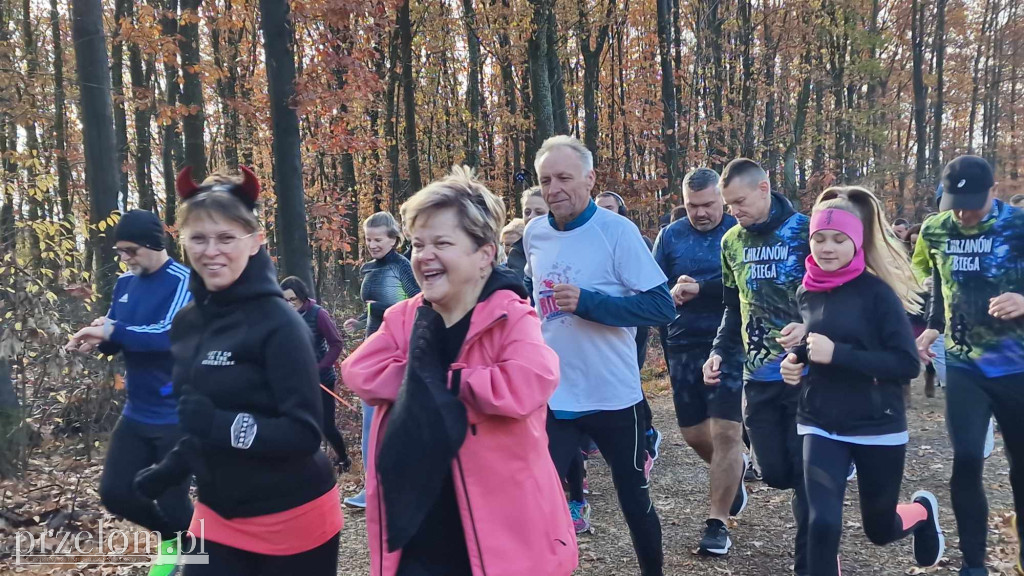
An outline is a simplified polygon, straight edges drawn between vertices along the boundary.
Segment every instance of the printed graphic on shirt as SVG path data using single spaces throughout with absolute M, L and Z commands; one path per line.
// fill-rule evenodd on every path
M 1024 293 L 1024 212 L 996 200 L 988 217 L 974 228 L 964 229 L 958 224 L 952 212 L 945 212 L 928 219 L 923 225 L 914 256 L 915 270 L 922 279 L 931 274 L 932 269 L 937 269 L 942 282 L 942 292 L 945 305 L 947 361 L 949 365 L 978 370 L 988 378 L 1024 372 L 1024 319 L 1008 321 L 995 318 L 988 313 L 990 299 L 1005 293 Z
M 744 378 L 762 381 L 776 381 L 782 379 L 779 370 L 784 351 L 776 339 L 787 324 L 801 321 L 796 296 L 797 288 L 801 285 L 805 270 L 804 261 L 809 253 L 808 236 L 809 218 L 797 212 L 773 232 L 765 234 L 753 234 L 738 225 L 727 231 L 722 241 L 723 285 L 738 289 L 742 322 L 741 335 L 746 353 L 744 368 Z
M 573 265 L 559 261 L 554 263 L 546 276 L 542 279 L 538 293 L 537 308 L 543 322 L 547 322 L 572 315 L 570 313 L 560 310 L 556 303 L 554 296 L 554 287 L 559 284 L 572 284 L 573 272 Z
M 232 356 L 232 352 L 224 351 L 207 351 L 207 358 L 200 363 L 205 366 L 231 366 L 235 365 L 235 361 L 231 359 Z

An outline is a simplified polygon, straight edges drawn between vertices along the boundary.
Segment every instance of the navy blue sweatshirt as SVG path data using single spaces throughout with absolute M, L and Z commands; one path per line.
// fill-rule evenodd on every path
M 714 339 L 724 311 L 721 254 L 721 241 L 726 232 L 738 222 L 733 216 L 725 213 L 718 226 L 706 232 L 698 231 L 686 217 L 671 224 L 660 232 L 654 246 L 654 258 L 668 278 L 669 285 L 674 286 L 678 278 L 684 274 L 698 281 L 699 291 L 696 297 L 682 306 L 676 306 L 677 318 L 667 327 L 666 344 L 672 348 L 683 349 L 709 346 Z
M 109 340 L 98 346 L 102 353 L 112 355 L 122 352 L 125 358 L 127 399 L 122 415 L 147 424 L 177 424 L 177 404 L 173 391 L 171 375 L 173 363 L 171 354 L 170 332 L 172 321 L 179 310 L 192 300 L 189 284 L 190 270 L 170 258 L 161 268 L 147 275 L 139 276 L 127 273 L 119 277 L 114 288 L 111 306 L 106 317 L 114 321 L 114 328 Z

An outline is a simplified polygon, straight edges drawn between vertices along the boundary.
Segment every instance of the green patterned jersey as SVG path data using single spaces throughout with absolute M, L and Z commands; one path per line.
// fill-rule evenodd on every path
M 779 368 L 785 351 L 776 341 L 784 327 L 793 322 L 802 322 L 795 293 L 804 278 L 806 258 L 809 254 L 809 217 L 799 213 L 793 213 L 775 230 L 765 233 L 754 233 L 740 226 L 732 227 L 724 236 L 722 242 L 723 283 L 725 287 L 738 289 L 742 322 L 741 336 L 745 353 L 744 376 L 747 380 L 768 381 L 782 380 Z
M 922 226 L 913 257 L 915 273 L 922 279 L 931 275 L 933 269 L 939 272 L 945 309 L 947 365 L 980 371 L 988 378 L 1024 372 L 1024 319 L 1002 320 L 992 317 L 988 312 L 990 299 L 1007 292 L 1024 293 L 1024 212 L 996 199 L 988 216 L 973 228 L 962 228 L 950 210 L 929 218 Z

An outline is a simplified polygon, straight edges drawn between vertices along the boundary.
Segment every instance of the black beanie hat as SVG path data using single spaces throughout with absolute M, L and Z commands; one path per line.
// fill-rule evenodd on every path
M 159 251 L 165 249 L 165 230 L 163 224 L 156 214 L 143 210 L 133 210 L 122 215 L 116 227 L 114 234 L 115 241 L 125 241 L 132 242 L 151 250 Z

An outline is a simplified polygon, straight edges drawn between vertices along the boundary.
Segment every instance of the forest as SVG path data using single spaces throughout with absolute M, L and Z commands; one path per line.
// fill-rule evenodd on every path
M 768 170 L 773 186 L 806 208 L 815 194 L 833 183 L 863 183 L 883 196 L 891 216 L 918 220 L 934 208 L 933 194 L 944 162 L 963 152 L 983 155 L 995 167 L 1001 195 L 1014 192 L 1021 168 L 1024 78 L 1024 6 L 1009 0 L 218 0 L 0 0 L 0 360 L 0 419 L 14 418 L 27 446 L 45 429 L 78 429 L 75 418 L 88 413 L 88 430 L 104 428 L 114 371 L 106 363 L 67 356 L 59 350 L 75 324 L 103 309 L 118 270 L 109 232 L 122 210 L 156 210 L 174 235 L 174 175 L 188 165 L 198 181 L 211 171 L 252 167 L 266 189 L 259 212 L 282 273 L 298 275 L 339 299 L 356 287 L 361 221 L 376 210 L 396 211 L 404 199 L 457 164 L 470 165 L 516 216 L 520 191 L 534 183 L 533 159 L 540 142 L 554 134 L 575 134 L 595 154 L 599 188 L 621 193 L 641 228 L 656 233 L 658 218 L 678 202 L 681 177 L 694 166 L 720 168 L 737 155 L 757 159 Z M 27 450 L 0 456 L 0 475 L 26 463 Z

